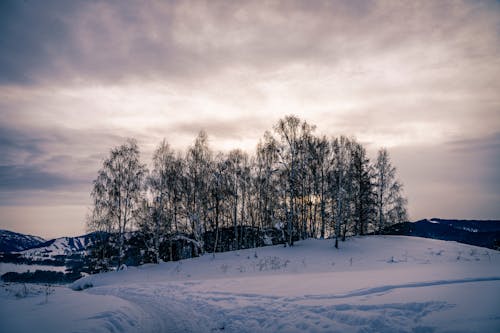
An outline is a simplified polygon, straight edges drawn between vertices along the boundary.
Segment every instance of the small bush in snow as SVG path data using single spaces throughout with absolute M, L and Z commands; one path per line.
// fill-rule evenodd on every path
M 266 257 L 260 260 L 259 261 L 256 265 L 258 267 L 259 271 L 276 270 L 280 270 L 282 268 L 286 268 L 288 264 L 290 262 L 288 259 L 284 261 L 279 257 L 274 256 L 272 257 Z
M 49 295 L 53 294 L 55 292 L 55 288 L 50 284 L 45 284 L 43 292 L 44 292 L 45 299 L 43 304 L 47 304 L 48 303 L 48 299 Z
M 76 291 L 81 291 L 86 289 L 94 287 L 92 286 L 94 285 L 90 282 L 87 282 L 82 285 L 80 284 L 76 286 L 76 287 L 72 289 Z
M 229 267 L 227 264 L 222 264 L 220 268 L 221 270 L 224 274 L 228 271 Z

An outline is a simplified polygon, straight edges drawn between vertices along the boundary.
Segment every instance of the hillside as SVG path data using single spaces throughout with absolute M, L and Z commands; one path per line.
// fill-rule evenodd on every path
M 414 222 L 406 222 L 393 225 L 386 228 L 382 233 L 388 235 L 397 235 L 414 236 L 444 240 L 450 240 L 473 245 L 495 249 L 500 249 L 500 221 L 494 220 L 458 220 L 433 218 L 429 220 L 425 219 Z
M 62 237 L 46 241 L 39 237 L 29 236 L 8 231 L 3 231 L 0 235 L 0 241 L 6 244 L 10 244 L 7 251 L 0 253 L 0 276 L 6 273 L 11 272 L 19 273 L 34 272 L 37 270 L 61 272 L 67 270 L 75 274 L 84 271 L 88 260 L 86 256 L 91 247 L 95 243 L 98 233 L 92 233 L 76 237 Z M 79 276 L 73 275 L 73 280 Z
M 32 332 L 34 327 L 40 332 L 65 332 L 69 330 L 83 332 L 366 332 L 494 332 L 500 327 L 500 252 L 453 242 L 401 236 L 370 236 L 350 238 L 336 251 L 331 240 L 309 240 L 297 242 L 295 247 L 274 246 L 222 253 L 157 265 L 146 265 L 121 271 L 88 276 L 70 285 L 74 290 L 58 287 L 45 305 L 33 306 L 44 301 L 43 291 L 20 299 L 15 298 L 15 285 L 1 289 L 0 310 L 5 316 L 3 324 L 9 331 Z M 15 313 L 24 313 L 21 318 Z
M 21 252 L 23 257 L 34 259 L 53 258 L 59 256 L 67 256 L 73 254 L 84 254 L 90 246 L 94 243 L 96 235 L 95 232 L 81 236 L 75 237 L 63 237 L 50 240 L 43 243 L 37 246 Z
M 35 236 L 27 235 L 6 230 L 0 230 L 0 252 L 12 252 L 21 251 L 38 246 L 47 241 L 42 238 Z

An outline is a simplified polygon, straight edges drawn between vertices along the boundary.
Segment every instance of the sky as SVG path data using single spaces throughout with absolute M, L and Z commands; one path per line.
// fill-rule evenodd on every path
M 386 147 L 404 185 L 411 220 L 434 217 L 472 219 L 500 219 L 500 12 L 500 2 L 493 1 L 86 1 L 0 1 L 0 228 L 47 237 L 82 235 L 85 231 L 85 217 L 91 206 L 90 193 L 92 182 L 110 149 L 132 136 L 138 140 L 144 162 L 148 163 L 153 151 L 164 137 L 178 151 L 187 148 L 201 129 L 207 130 L 212 149 L 226 151 L 238 147 L 253 152 L 260 137 L 285 115 L 293 114 L 317 126 L 316 133 L 332 137 L 343 134 L 356 137 L 374 157 L 379 147 Z

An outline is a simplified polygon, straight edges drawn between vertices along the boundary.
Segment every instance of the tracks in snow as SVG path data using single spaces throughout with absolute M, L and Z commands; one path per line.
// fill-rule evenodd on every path
M 354 290 L 350 292 L 341 294 L 312 294 L 294 297 L 284 297 L 251 293 L 237 293 L 217 291 L 207 292 L 205 294 L 209 295 L 230 296 L 228 295 L 246 298 L 258 298 L 276 300 L 280 300 L 289 302 L 293 302 L 308 299 L 339 299 L 383 293 L 393 290 L 398 289 L 414 288 L 434 286 L 447 285 L 478 282 L 500 281 L 500 276 L 494 276 L 490 277 L 470 278 L 456 279 L 438 280 L 397 284 L 380 286 L 369 288 Z
M 99 294 L 111 294 L 131 302 L 141 307 L 150 316 L 147 320 L 150 332 L 208 332 L 212 331 L 237 332 L 283 332 L 304 331 L 331 332 L 336 330 L 345 332 L 356 331 L 363 328 L 367 331 L 383 331 L 390 332 L 396 327 L 408 327 L 409 330 L 425 331 L 431 328 L 419 326 L 420 319 L 430 313 L 448 309 L 454 306 L 442 301 L 406 302 L 379 304 L 358 304 L 360 300 L 346 300 L 353 297 L 384 294 L 394 290 L 460 284 L 467 283 L 500 281 L 500 276 L 439 280 L 386 285 L 356 290 L 341 294 L 313 295 L 304 295 L 293 297 L 274 296 L 251 293 L 234 293 L 222 291 L 203 291 L 192 289 L 198 284 L 193 282 L 171 282 L 148 285 L 133 284 L 128 286 L 92 288 L 89 292 Z M 337 303 L 341 299 L 346 299 L 345 303 Z M 307 301 L 316 301 L 310 305 Z

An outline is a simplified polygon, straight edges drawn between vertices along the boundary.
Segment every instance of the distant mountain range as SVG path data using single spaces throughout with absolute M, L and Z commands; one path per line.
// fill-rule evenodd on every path
M 74 237 L 63 237 L 50 240 L 43 243 L 35 247 L 33 247 L 20 251 L 25 258 L 35 259 L 48 258 L 53 258 L 57 256 L 69 256 L 75 254 L 85 254 L 89 247 L 94 244 L 96 237 L 96 233 L 91 233 L 82 236 Z
M 34 260 L 38 260 L 51 259 L 58 256 L 67 256 L 75 254 L 84 254 L 88 248 L 93 244 L 97 236 L 97 233 L 90 233 L 82 236 L 72 237 L 63 237 L 50 240 L 46 240 L 40 237 L 22 234 L 6 230 L 0 230 L 0 252 L 6 253 L 10 253 L 14 252 L 19 253 L 23 257 Z
M 383 233 L 389 235 L 403 235 L 454 241 L 479 246 L 500 250 L 500 220 L 459 220 L 432 218 L 422 220 L 415 222 L 406 222 L 393 225 L 386 228 Z
M 47 241 L 40 237 L 18 233 L 6 230 L 0 230 L 0 252 L 16 252 L 21 251 L 39 246 Z
M 384 230 L 383 234 L 392 235 L 403 235 L 455 241 L 500 250 L 500 220 L 459 220 L 432 218 L 413 222 L 406 222 L 397 224 L 390 226 Z M 22 234 L 6 230 L 0 230 L 0 252 L 7 253 L 18 252 L 22 257 L 33 260 L 39 260 L 52 259 L 58 256 L 69 256 L 75 254 L 85 254 L 87 250 L 95 241 L 97 237 L 97 233 L 91 233 L 76 237 L 63 237 L 50 240 L 47 241 L 40 237 Z

